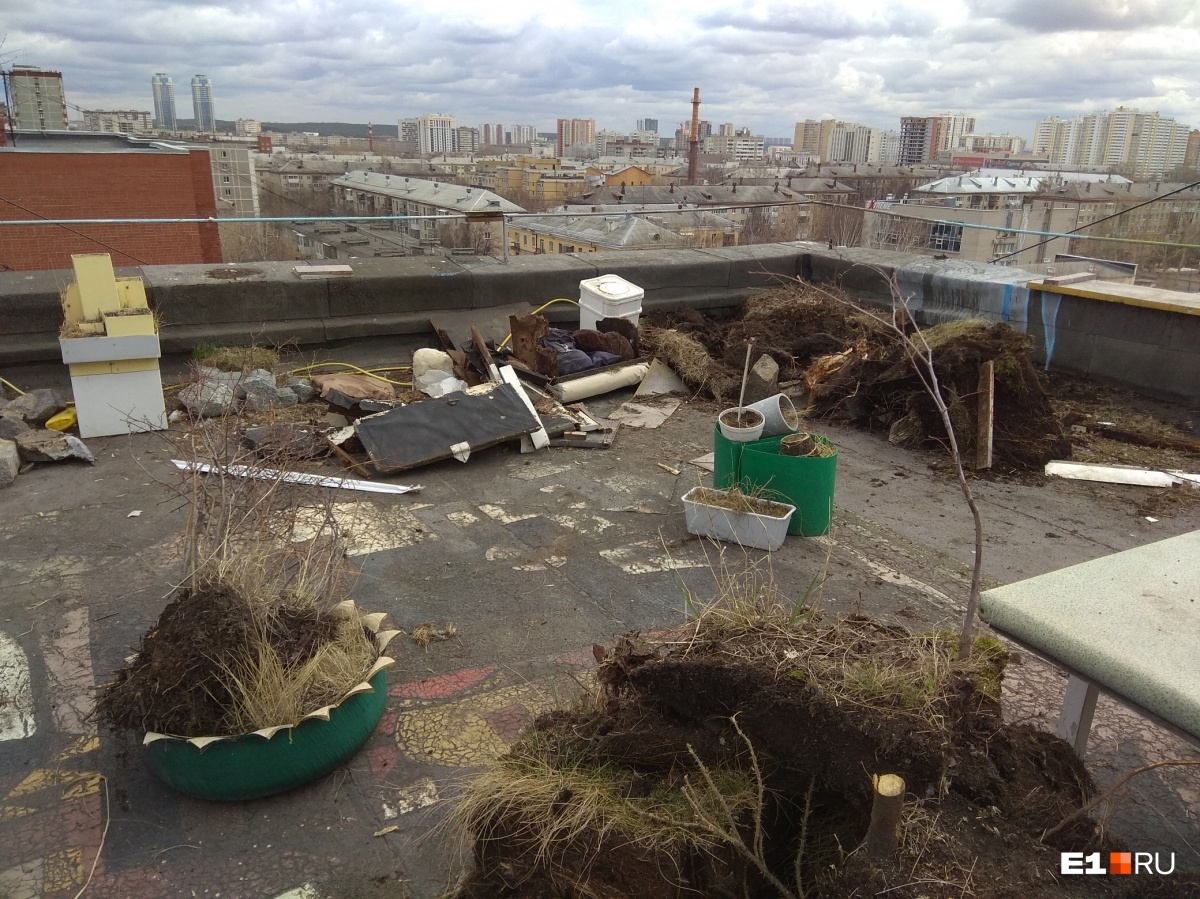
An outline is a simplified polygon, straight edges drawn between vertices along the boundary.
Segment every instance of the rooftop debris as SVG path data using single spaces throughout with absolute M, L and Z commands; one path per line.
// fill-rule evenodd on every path
M 538 418 L 527 406 L 527 400 L 509 383 L 480 385 L 462 392 L 394 408 L 359 420 L 356 425 L 357 433 L 373 465 L 383 474 L 395 473 L 521 437 L 542 428 Z
M 825 899 L 853 895 L 998 897 L 1042 892 L 1047 853 L 1060 846 L 1079 852 L 1104 849 L 1104 836 L 1091 821 L 1076 820 L 1047 847 L 1039 838 L 1095 792 L 1082 762 L 1066 743 L 1023 724 L 1004 724 L 999 699 L 1007 652 L 996 640 L 981 637 L 968 659 L 958 659 L 953 635 L 912 632 L 857 614 L 834 617 L 791 602 L 761 575 L 743 575 L 694 618 L 661 640 L 626 634 L 610 649 L 594 645 L 598 674 L 571 708 L 545 714 L 500 758 L 469 784 L 453 819 L 473 838 L 475 869 L 456 894 L 462 899 L 503 894 L 519 899 L 545 895 L 763 895 Z M 873 775 L 898 774 L 908 785 L 900 818 L 898 850 L 882 863 L 859 854 L 872 813 Z
M 748 340 L 777 364 L 781 381 L 804 378 L 808 388 L 809 412 L 888 432 L 893 442 L 914 446 L 944 440 L 942 420 L 908 359 L 900 339 L 889 325 L 859 310 L 852 299 L 841 300 L 806 285 L 777 289 L 746 301 L 726 319 L 711 318 L 693 309 L 651 313 L 643 319 L 642 335 L 645 346 L 671 364 L 689 384 L 725 401 L 734 396 L 743 348 Z M 996 369 L 994 451 L 996 462 L 1015 470 L 1040 470 L 1050 459 L 1070 457 L 1070 445 L 1057 419 L 1044 385 L 1031 360 L 1032 339 L 1006 325 L 971 321 L 956 321 L 926 328 L 923 333 L 932 349 L 938 375 L 952 413 L 958 441 L 966 457 L 973 457 L 977 430 L 974 398 L 981 364 L 993 359 Z

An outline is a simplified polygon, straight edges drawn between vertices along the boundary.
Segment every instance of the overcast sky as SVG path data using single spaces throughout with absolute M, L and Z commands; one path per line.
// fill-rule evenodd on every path
M 744 126 L 768 137 L 790 137 L 799 119 L 830 117 L 895 129 L 901 115 L 975 114 L 979 132 L 1009 132 L 1031 137 L 1035 121 L 1050 115 L 1068 116 L 1124 105 L 1169 116 L 1200 128 L 1200 4 L 1195 0 L 906 0 L 783 0 L 774 3 L 727 0 L 559 0 L 549 3 L 467 0 L 440 3 L 381 0 L 0 0 L 0 56 L 5 66 L 24 63 L 62 71 L 68 102 L 82 108 L 152 110 L 150 77 L 159 70 L 173 76 L 179 117 L 191 118 L 190 77 L 203 72 L 212 80 L 217 118 L 249 117 L 267 121 L 341 121 L 393 123 L 401 117 L 433 112 L 453 114 L 460 124 L 529 124 L 552 131 L 556 117 L 596 118 L 598 127 L 628 132 L 639 118 L 657 118 L 664 136 L 689 117 L 692 87 L 701 87 L 701 118 Z

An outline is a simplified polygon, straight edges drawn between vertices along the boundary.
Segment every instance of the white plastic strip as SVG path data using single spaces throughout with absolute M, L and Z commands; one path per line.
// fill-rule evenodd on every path
M 1052 461 L 1046 464 L 1045 473 L 1049 476 L 1053 476 L 1106 483 L 1153 487 L 1170 487 L 1185 483 L 1200 489 L 1200 474 L 1169 470 L 1157 470 L 1128 466 L 1091 464 L 1062 461 Z
M 542 449 L 549 445 L 549 438 L 531 401 L 525 391 L 512 366 L 506 365 L 500 368 L 500 375 L 504 382 L 512 386 L 535 420 L 539 422 L 539 427 L 528 435 L 534 449 Z
M 222 467 L 208 464 L 172 459 L 172 463 L 179 469 L 185 471 L 195 471 L 203 473 L 223 472 L 233 476 L 300 484 L 309 486 L 326 487 L 359 491 L 390 494 L 400 494 L 419 491 L 423 489 L 422 485 L 405 485 L 384 483 L 336 477 L 327 477 L 306 473 L 254 468 L 236 465 Z

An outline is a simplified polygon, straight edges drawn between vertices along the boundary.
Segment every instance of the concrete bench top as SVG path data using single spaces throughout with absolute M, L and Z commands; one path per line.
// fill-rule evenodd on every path
M 1200 737 L 1200 530 L 983 592 L 980 615 L 994 628 L 1064 666 L 1082 678 L 1137 705 L 1188 734 Z

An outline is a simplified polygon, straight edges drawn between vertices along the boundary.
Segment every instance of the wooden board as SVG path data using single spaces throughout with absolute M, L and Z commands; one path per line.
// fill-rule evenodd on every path
M 518 438 L 542 426 L 510 384 L 495 384 L 485 392 L 456 393 L 397 408 L 357 421 L 357 433 L 374 466 L 383 474 L 391 474 L 452 457 L 459 446 L 465 444 L 473 451 Z

